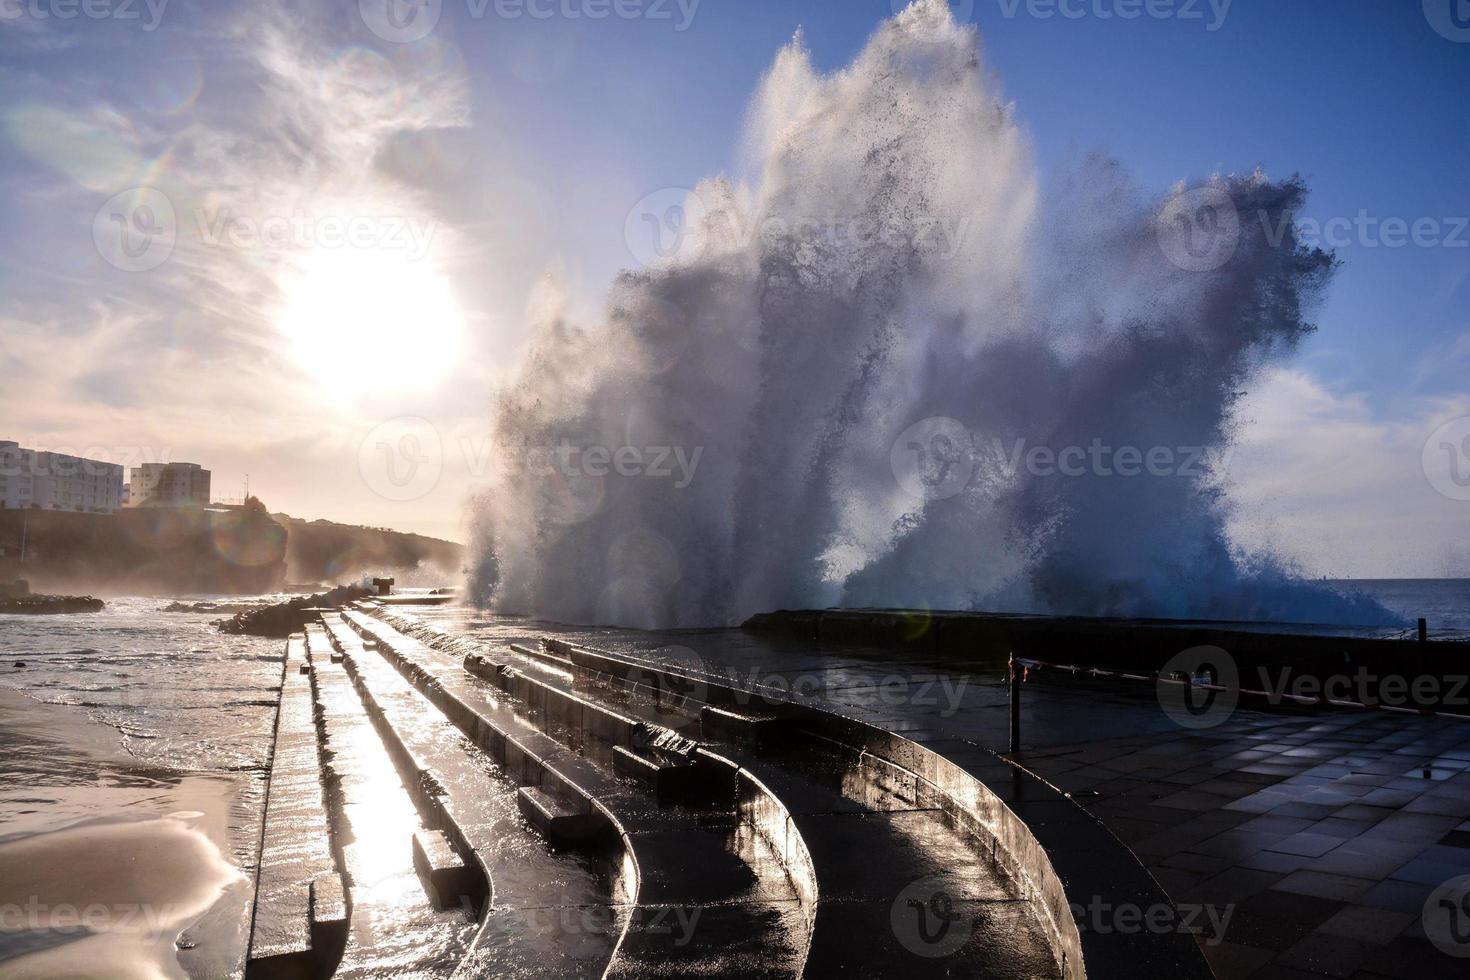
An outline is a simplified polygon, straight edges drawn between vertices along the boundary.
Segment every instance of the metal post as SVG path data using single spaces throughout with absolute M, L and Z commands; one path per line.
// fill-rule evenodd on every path
M 1020 703 L 1022 671 L 1012 654 L 1009 663 L 1010 721 L 1009 751 L 1013 756 L 1020 751 Z
M 1421 645 L 1427 643 L 1427 620 L 1424 618 L 1419 618 L 1417 622 L 1418 636 L 1418 641 Z

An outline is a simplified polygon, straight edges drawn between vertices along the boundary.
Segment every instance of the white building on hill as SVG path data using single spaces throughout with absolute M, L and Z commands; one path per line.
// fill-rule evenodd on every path
M 35 508 L 90 513 L 113 513 L 123 505 L 123 466 L 64 454 L 25 449 L 12 441 L 0 441 L 0 508 L 9 509 Z

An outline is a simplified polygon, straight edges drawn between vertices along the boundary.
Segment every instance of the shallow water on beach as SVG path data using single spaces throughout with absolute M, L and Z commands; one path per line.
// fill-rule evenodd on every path
M 282 648 L 280 641 L 222 635 L 211 625 L 215 615 L 161 613 L 169 599 L 113 599 L 102 613 L 68 616 L 0 616 L 0 976 L 227 977 L 238 974 L 243 958 Z M 47 869 L 42 875 L 20 873 L 35 866 Z

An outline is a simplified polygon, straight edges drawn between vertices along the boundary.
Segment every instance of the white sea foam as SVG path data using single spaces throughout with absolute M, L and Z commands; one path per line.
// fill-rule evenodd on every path
M 605 323 L 570 324 L 549 290 L 532 305 L 535 339 L 515 385 L 500 397 L 494 431 L 505 460 L 516 462 L 556 447 L 673 447 L 702 453 L 689 485 L 613 468 L 508 466 L 476 504 L 471 590 L 492 607 L 569 621 L 645 626 L 730 624 L 760 610 L 845 604 L 1348 622 L 1393 620 L 1376 604 L 1298 582 L 1271 556 L 1242 556 L 1229 547 L 1217 465 L 1231 440 L 1236 399 L 1263 362 L 1286 355 L 1311 328 L 1306 311 L 1332 272 L 1331 256 L 1298 244 L 1289 219 L 1305 193 L 1299 181 L 1222 175 L 1149 198 L 1109 159 L 1087 158 L 1041 193 L 1028 137 L 997 90 L 972 27 L 954 24 L 944 2 L 922 0 L 881 26 L 849 68 L 819 75 L 798 38 L 778 55 L 754 99 L 748 118 L 749 183 L 707 179 L 682 204 L 695 226 L 662 241 L 655 266 L 624 274 L 613 286 Z M 1013 446 L 1087 447 L 1097 440 L 1108 446 L 1208 451 L 1192 472 L 1126 477 L 1094 466 L 1071 476 L 1014 466 Z

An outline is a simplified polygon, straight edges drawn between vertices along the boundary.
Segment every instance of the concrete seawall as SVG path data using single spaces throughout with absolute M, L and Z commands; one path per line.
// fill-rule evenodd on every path
M 1405 697 L 1380 686 L 1385 678 L 1411 676 L 1437 678 L 1434 690 L 1446 694 L 1458 690 L 1453 682 L 1470 660 L 1470 642 L 1449 639 L 1424 642 L 1396 637 L 1393 630 L 1154 620 L 1088 618 L 907 610 L 785 610 L 753 616 L 741 626 L 746 631 L 820 643 L 880 645 L 899 658 L 907 651 L 989 661 L 1001 670 L 1011 655 L 1078 666 L 1156 672 L 1181 653 L 1206 646 L 1227 652 L 1244 686 L 1252 687 L 1261 675 L 1275 676 L 1286 666 L 1294 676 L 1321 680 L 1346 673 L 1363 676 L 1362 694 L 1387 701 Z M 1408 691 L 1408 706 L 1470 713 L 1470 709 L 1446 703 L 1443 697 L 1415 697 Z

